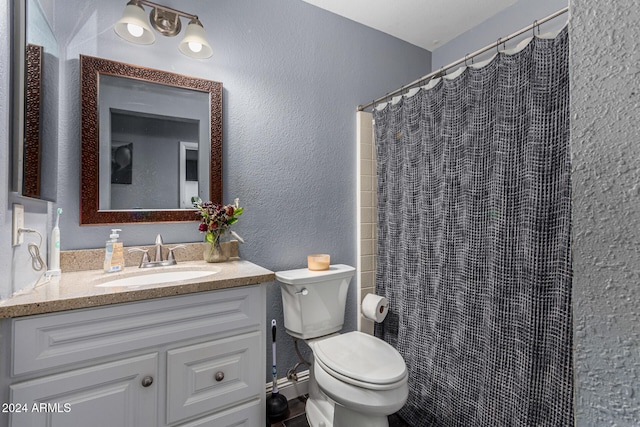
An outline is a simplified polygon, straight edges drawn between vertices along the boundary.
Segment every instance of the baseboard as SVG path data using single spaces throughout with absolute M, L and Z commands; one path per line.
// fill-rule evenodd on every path
M 286 378 L 281 378 L 277 380 L 278 393 L 284 396 L 289 400 L 294 399 L 300 396 L 307 395 L 308 393 L 309 370 L 297 372 L 298 381 L 293 381 Z M 266 394 L 269 395 L 272 393 L 273 386 L 272 382 L 266 383 Z

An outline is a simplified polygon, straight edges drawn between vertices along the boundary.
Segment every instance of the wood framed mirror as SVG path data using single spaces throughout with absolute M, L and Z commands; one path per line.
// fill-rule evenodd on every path
M 41 112 L 42 90 L 42 69 L 43 47 L 32 44 L 26 44 L 26 76 L 24 132 L 23 154 L 24 158 L 22 192 L 23 196 L 27 197 L 40 198 L 41 194 L 41 161 L 42 157 L 41 134 Z
M 222 202 L 222 83 L 89 56 L 80 55 L 80 64 L 82 119 L 81 130 L 81 182 L 80 225 L 197 221 L 190 198 L 195 196 L 218 203 Z
M 12 162 L 11 169 L 11 190 L 20 196 L 36 200 L 57 201 L 58 151 L 58 110 L 59 64 L 58 43 L 50 25 L 51 17 L 40 6 L 38 0 L 12 0 L 10 13 L 12 18 L 11 68 L 10 72 L 12 107 L 10 112 L 11 118 Z

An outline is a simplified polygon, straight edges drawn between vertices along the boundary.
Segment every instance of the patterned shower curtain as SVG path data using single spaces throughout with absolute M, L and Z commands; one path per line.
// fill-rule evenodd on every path
M 524 50 L 512 55 L 499 54 L 486 67 L 466 70 L 453 80 L 442 79 L 437 85 L 374 112 L 378 183 L 378 247 L 376 291 L 390 300 L 390 313 L 384 323 L 376 326 L 376 334 L 397 348 L 405 359 L 409 374 L 410 398 L 399 414 L 412 426 L 474 427 L 573 426 L 573 405 L 571 286 L 572 272 L 570 243 L 571 221 L 571 190 L 570 177 L 568 38 L 566 27 L 555 39 L 534 39 Z

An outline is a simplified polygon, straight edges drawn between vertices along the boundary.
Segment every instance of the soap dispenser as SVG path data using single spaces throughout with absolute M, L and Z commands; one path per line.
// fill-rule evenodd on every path
M 122 229 L 112 229 L 109 240 L 107 240 L 105 250 L 104 271 L 108 273 L 120 271 L 124 270 L 124 260 L 123 243 L 118 241 L 119 234 L 118 233 Z

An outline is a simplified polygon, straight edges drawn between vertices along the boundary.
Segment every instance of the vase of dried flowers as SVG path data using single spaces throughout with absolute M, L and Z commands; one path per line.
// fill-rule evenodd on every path
M 223 205 L 210 202 L 203 202 L 199 199 L 193 202 L 198 211 L 197 213 L 200 217 L 201 222 L 199 226 L 199 231 L 205 233 L 205 242 L 204 246 L 203 257 L 206 262 L 223 262 L 228 260 L 228 254 L 223 251 L 221 245 L 221 238 L 230 226 L 238 221 L 238 217 L 242 214 L 243 208 L 239 207 L 239 200 L 235 198 L 235 203 L 231 205 Z

